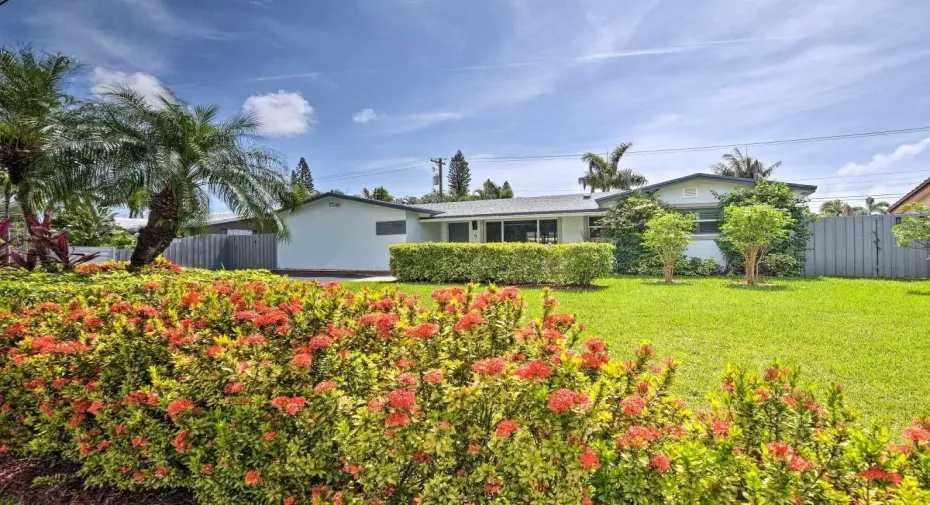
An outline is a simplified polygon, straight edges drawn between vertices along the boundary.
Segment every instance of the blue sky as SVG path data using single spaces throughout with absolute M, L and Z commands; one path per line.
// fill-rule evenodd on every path
M 265 118 L 269 145 L 286 156 L 289 167 L 305 155 L 320 189 L 338 188 L 350 193 L 383 184 L 395 195 L 428 193 L 432 170 L 420 159 L 451 156 L 459 148 L 469 157 L 542 156 L 604 151 L 621 142 L 633 142 L 635 151 L 874 131 L 930 125 L 930 30 L 930 3 L 907 0 L 324 0 L 13 0 L 0 8 L 0 43 L 23 43 L 75 55 L 87 65 L 71 91 L 82 96 L 113 82 L 128 82 L 150 93 L 165 85 L 190 102 L 217 102 L 227 113 L 250 110 Z M 817 196 L 899 195 L 930 174 L 930 132 L 862 139 L 751 148 L 749 153 L 770 162 L 784 161 L 777 178 L 820 185 Z M 581 190 L 576 181 L 585 165 L 572 158 L 497 162 L 472 161 L 473 187 L 486 178 L 510 181 L 519 197 Z M 725 150 L 627 157 L 623 165 L 641 171 L 653 182 L 707 169 Z M 381 167 L 390 168 L 360 178 L 349 175 Z

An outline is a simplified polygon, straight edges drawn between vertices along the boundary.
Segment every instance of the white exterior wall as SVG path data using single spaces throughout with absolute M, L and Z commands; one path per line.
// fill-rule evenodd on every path
M 582 216 L 561 217 L 559 222 L 561 241 L 563 244 L 581 242 L 584 240 L 585 224 L 587 218 Z
M 715 241 L 718 235 L 694 235 L 694 242 L 687 247 L 685 255 L 691 257 L 696 257 L 704 259 L 713 259 L 722 266 L 725 263 L 723 255 L 720 250 Z
M 409 220 L 407 211 L 332 197 L 327 197 L 306 205 L 299 213 L 284 217 L 292 234 L 289 241 L 280 243 L 278 247 L 278 266 L 282 269 L 325 270 L 358 270 L 389 271 L 389 245 L 407 242 L 407 235 L 376 235 L 376 222 L 407 220 L 407 234 L 421 236 L 419 222 Z M 337 202 L 339 207 L 330 207 L 330 202 Z
M 738 188 L 749 187 L 749 183 L 737 183 L 726 181 L 707 179 L 696 179 L 678 183 L 660 188 L 655 194 L 656 197 L 667 203 L 678 206 L 686 206 L 690 205 L 701 206 L 714 205 L 718 204 L 718 199 L 714 196 L 714 192 L 721 194 L 729 193 Z M 692 198 L 684 198 L 684 188 L 697 188 L 697 196 Z

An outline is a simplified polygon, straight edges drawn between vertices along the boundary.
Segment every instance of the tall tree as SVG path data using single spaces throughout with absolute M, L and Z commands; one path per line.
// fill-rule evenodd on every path
M 712 170 L 715 174 L 719 175 L 752 179 L 765 179 L 771 176 L 775 169 L 779 167 L 782 162 L 780 161 L 766 167 L 764 163 L 760 160 L 751 156 L 746 155 L 737 148 L 731 153 L 725 154 L 720 161 L 712 166 Z
M 75 100 L 66 92 L 70 79 L 79 66 L 71 57 L 60 54 L 39 54 L 28 46 L 17 49 L 0 48 L 0 168 L 4 173 L 4 209 L 8 208 L 14 198 L 23 215 L 35 217 L 37 211 L 49 209 L 55 201 L 75 192 L 87 183 L 80 159 L 83 151 L 76 148 L 79 125 L 75 120 L 74 108 Z
M 874 197 L 869 196 L 865 200 L 865 208 L 868 214 L 887 214 L 890 206 L 889 202 L 885 201 L 876 201 Z
M 618 167 L 624 154 L 632 147 L 632 143 L 624 143 L 614 149 L 606 160 L 601 156 L 590 152 L 585 154 L 582 159 L 588 166 L 587 172 L 577 180 L 585 189 L 590 188 L 592 193 L 596 190 L 606 191 L 617 190 L 627 190 L 648 184 L 647 178 L 631 169 L 622 169 Z
M 237 114 L 220 121 L 217 105 L 191 106 L 169 93 L 158 96 L 153 106 L 138 91 L 125 87 L 112 87 L 105 92 L 102 100 L 85 111 L 101 139 L 119 148 L 111 150 L 107 164 L 110 168 L 99 190 L 112 200 L 127 202 L 135 215 L 148 210 L 147 223 L 140 231 L 137 245 L 130 259 L 130 269 L 135 270 L 158 257 L 183 230 L 197 230 L 205 227 L 210 211 L 210 195 L 216 196 L 241 218 L 253 220 L 262 229 L 287 235 L 286 225 L 276 210 L 280 205 L 291 209 L 296 203 L 292 189 L 284 175 L 283 164 L 278 156 L 258 143 L 259 120 L 251 114 Z
M 490 179 L 488 179 L 483 183 L 482 187 L 474 192 L 474 197 L 479 200 L 502 199 L 513 198 L 513 191 L 508 182 L 504 182 L 504 186 L 499 186 Z
M 371 194 L 370 198 L 376 200 L 386 202 L 392 202 L 394 199 L 389 193 L 387 189 L 383 186 L 379 186 L 374 189 Z
M 471 180 L 469 165 L 460 149 L 450 160 L 448 171 L 448 183 L 450 195 L 456 198 L 461 198 L 469 195 L 469 187 Z
M 513 198 L 514 194 L 512 187 L 508 181 L 504 181 L 504 182 L 501 188 L 501 193 L 500 197 L 505 199 L 509 198 Z
M 824 202 L 821 206 L 820 209 L 822 215 L 828 217 L 850 216 L 861 215 L 866 215 L 870 214 L 869 210 L 866 207 L 856 206 L 855 207 L 844 201 L 836 199 Z
M 300 185 L 309 193 L 313 193 L 315 190 L 312 175 L 309 166 L 304 157 L 301 157 L 298 163 L 296 170 L 292 171 L 291 178 L 291 185 Z

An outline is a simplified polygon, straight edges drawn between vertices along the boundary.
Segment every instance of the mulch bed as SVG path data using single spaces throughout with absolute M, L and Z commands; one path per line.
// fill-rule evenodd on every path
M 56 479 L 56 483 L 38 486 L 32 483 L 36 477 L 59 475 L 73 475 L 78 469 L 77 465 L 49 465 L 33 459 L 18 458 L 8 455 L 0 455 L 0 499 L 19 499 L 26 505 L 197 505 L 189 492 L 181 490 L 164 490 L 140 492 L 132 492 L 103 488 L 85 489 L 81 480 L 75 477 L 67 479 Z

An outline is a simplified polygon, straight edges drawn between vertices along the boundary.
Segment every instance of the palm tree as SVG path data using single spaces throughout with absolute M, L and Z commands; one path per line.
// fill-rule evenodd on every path
M 764 164 L 760 159 L 743 154 L 737 147 L 733 152 L 723 155 L 722 161 L 715 164 L 712 167 L 713 172 L 718 175 L 752 179 L 765 179 L 771 176 L 775 169 L 781 165 L 781 161 L 767 167 Z
M 70 78 L 79 66 L 70 57 L 59 54 L 39 54 L 27 46 L 18 49 L 0 48 L 0 168 L 3 172 L 4 200 L 4 213 L 13 200 L 23 215 L 35 217 L 37 210 L 48 210 L 55 201 L 77 192 L 88 180 L 82 177 L 90 172 L 81 172 L 80 156 L 87 153 L 78 148 L 76 134 L 80 131 L 72 105 L 76 102 L 66 91 Z
M 865 209 L 869 215 L 874 214 L 887 214 L 890 206 L 889 202 L 885 201 L 876 201 L 872 196 L 865 198 Z
M 606 161 L 601 155 L 588 152 L 580 158 L 589 165 L 586 173 L 578 179 L 578 183 L 582 185 L 584 189 L 590 188 L 592 193 L 598 189 L 606 192 L 614 189 L 621 190 L 628 190 L 648 184 L 646 177 L 629 169 L 623 169 L 619 168 L 620 161 L 624 154 L 632 147 L 632 143 L 623 143 L 612 151 Z
M 820 211 L 822 215 L 829 217 L 833 217 L 842 216 L 845 208 L 847 204 L 841 200 L 836 200 L 824 201 L 820 207 Z
M 210 212 L 210 195 L 217 197 L 242 218 L 255 220 L 261 228 L 285 236 L 287 232 L 284 222 L 275 210 L 279 206 L 291 207 L 295 203 L 289 182 L 284 175 L 284 166 L 278 155 L 258 145 L 259 120 L 250 114 L 238 114 L 224 121 L 218 119 L 218 106 L 190 106 L 168 92 L 158 97 L 155 105 L 150 104 L 134 89 L 114 86 L 105 92 L 100 102 L 88 106 L 84 111 L 88 121 L 94 124 L 98 142 L 106 147 L 108 170 L 98 190 L 110 202 L 127 202 L 132 213 L 139 216 L 144 209 L 148 210 L 147 223 L 140 231 L 137 245 L 130 259 L 130 271 L 149 264 L 167 248 L 180 232 L 204 229 Z

